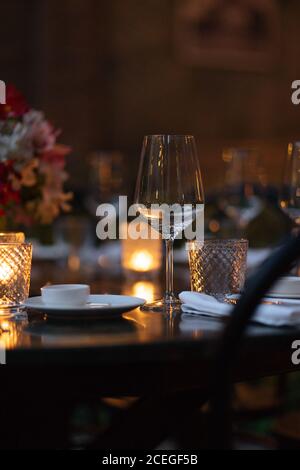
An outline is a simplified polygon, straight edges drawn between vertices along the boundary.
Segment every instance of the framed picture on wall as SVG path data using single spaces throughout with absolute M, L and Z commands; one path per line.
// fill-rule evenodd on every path
M 177 0 L 175 8 L 175 21 L 174 30 L 176 51 L 180 60 L 189 65 L 226 69 L 264 71 L 277 64 L 280 56 L 281 42 L 281 30 L 279 6 L 276 0 Z

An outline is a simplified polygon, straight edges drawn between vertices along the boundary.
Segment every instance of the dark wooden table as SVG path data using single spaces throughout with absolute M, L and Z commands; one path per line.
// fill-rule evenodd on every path
M 111 396 L 127 396 L 142 397 L 147 403 L 139 404 L 127 422 L 142 419 L 146 429 L 151 430 L 151 422 L 157 433 L 158 415 L 166 411 L 169 420 L 172 410 L 180 416 L 180 406 L 184 403 L 185 412 L 188 401 L 192 407 L 207 399 L 208 374 L 215 347 L 224 326 L 224 322 L 197 316 L 178 315 L 171 319 L 157 313 L 145 313 L 137 309 L 113 321 L 67 323 L 50 321 L 38 314 L 29 313 L 27 318 L 16 320 L 0 319 L 6 331 L 1 337 L 7 348 L 7 365 L 0 366 L 1 380 L 0 394 L 1 398 L 0 421 L 7 424 L 2 427 L 2 446 L 30 446 L 33 440 L 37 448 L 53 444 L 53 440 L 66 434 L 66 430 L 62 425 L 72 405 L 80 400 Z M 300 339 L 300 329 L 288 328 L 270 328 L 252 324 L 248 329 L 235 369 L 235 381 L 241 381 L 298 370 L 300 366 L 294 366 L 291 360 L 293 340 Z M 103 279 L 92 282 L 92 293 L 115 292 L 125 292 L 134 281 L 126 282 L 114 279 L 110 281 Z M 127 447 L 136 443 L 133 432 Z M 112 434 L 116 446 L 120 436 Z M 147 441 L 151 443 L 151 434 L 146 433 Z M 118 427 L 126 433 L 126 424 Z M 186 289 L 186 276 L 181 284 Z M 122 441 L 126 448 L 126 440 L 123 433 Z M 135 438 L 140 442 L 139 432 Z

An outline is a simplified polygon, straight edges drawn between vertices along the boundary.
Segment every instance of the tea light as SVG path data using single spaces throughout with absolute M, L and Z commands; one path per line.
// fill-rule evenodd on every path
M 23 233 L 8 233 L 2 232 L 0 235 L 0 306 L 1 310 L 0 315 L 7 315 L 9 312 L 9 307 L 19 307 L 25 301 L 28 296 L 29 290 L 31 265 L 32 251 L 32 245 L 24 242 L 25 238 Z
M 153 273 L 158 271 L 161 267 L 162 255 L 162 243 L 160 239 L 144 239 L 140 238 L 136 240 L 128 238 L 122 241 L 122 265 L 125 271 L 139 273 Z M 141 230 L 148 230 L 148 225 L 146 224 L 139 223 Z
M 145 250 L 139 250 L 135 251 L 134 251 L 130 259 L 128 264 L 129 268 L 135 271 L 142 272 L 146 272 L 152 269 L 155 265 L 155 263 L 152 255 L 149 251 Z
M 13 276 L 14 272 L 11 266 L 4 260 L 3 260 L 0 265 L 0 282 L 8 282 L 11 278 Z

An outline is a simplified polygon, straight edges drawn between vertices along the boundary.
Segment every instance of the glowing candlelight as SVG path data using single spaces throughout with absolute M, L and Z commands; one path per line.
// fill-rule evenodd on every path
M 29 290 L 32 251 L 32 247 L 30 244 L 24 243 L 24 233 L 8 233 L 2 232 L 0 235 L 0 309 L 1 307 L 0 316 L 7 315 L 9 307 L 19 307 L 25 300 L 28 296 Z
M 0 268 L 0 283 L 5 283 L 9 281 L 12 277 L 14 274 L 14 272 L 11 266 L 5 261 L 1 261 Z
M 130 268 L 134 270 L 134 271 L 145 272 L 149 271 L 149 270 L 153 269 L 154 260 L 152 254 L 148 251 L 144 250 L 140 250 L 133 253 L 129 261 Z
M 140 238 L 136 240 L 135 240 L 129 238 L 122 240 L 122 265 L 125 271 L 140 273 L 151 273 L 159 270 L 161 266 L 162 254 L 162 243 L 160 239 L 146 239 Z M 148 225 L 140 223 L 140 231 L 144 230 L 148 230 Z
M 141 281 L 133 284 L 132 289 L 131 295 L 138 297 L 143 298 L 148 302 L 154 301 L 155 297 L 155 285 L 151 282 L 147 282 Z

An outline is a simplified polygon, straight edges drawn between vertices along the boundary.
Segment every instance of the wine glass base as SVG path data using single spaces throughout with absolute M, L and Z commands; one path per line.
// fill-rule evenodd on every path
M 147 303 L 143 305 L 143 306 L 139 308 L 143 311 L 147 311 L 158 312 L 163 313 L 178 312 L 181 310 L 181 301 L 175 297 L 171 299 L 167 299 L 163 298 L 159 300 L 152 302 Z

